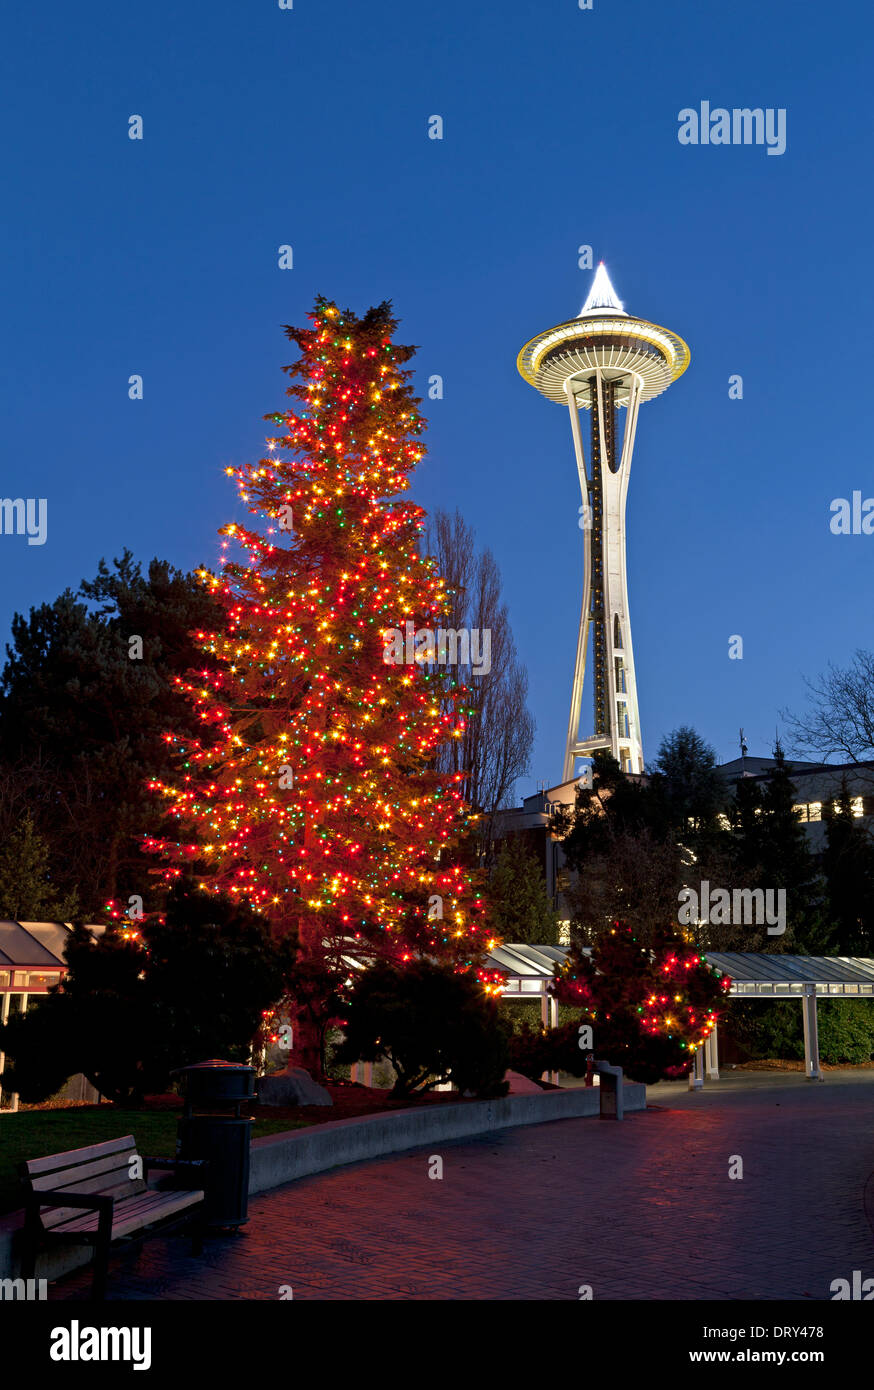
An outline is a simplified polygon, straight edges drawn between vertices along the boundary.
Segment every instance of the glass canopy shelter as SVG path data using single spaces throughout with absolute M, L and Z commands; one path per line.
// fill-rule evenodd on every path
M 805 1072 L 809 1079 L 822 1080 L 819 1052 L 817 1016 L 817 999 L 821 997 L 874 998 L 874 960 L 864 958 L 804 956 L 785 954 L 718 952 L 707 951 L 707 960 L 718 971 L 731 977 L 730 995 L 750 999 L 798 999 L 802 1005 L 805 1051 Z M 707 1061 L 708 1076 L 718 1079 L 717 1030 L 713 1029 Z M 696 1057 L 696 1075 L 705 1061 Z
M 805 1049 L 805 1072 L 809 1079 L 822 1080 L 818 1041 L 817 1000 L 823 997 L 874 998 L 874 959 L 706 951 L 707 961 L 722 975 L 728 975 L 732 982 L 729 995 L 742 998 L 798 999 L 802 1006 Z M 557 1003 L 548 995 L 548 986 L 557 965 L 567 956 L 566 948 L 540 945 L 504 944 L 489 955 L 487 967 L 503 971 L 508 978 L 501 997 L 507 1001 L 540 997 L 543 1026 L 557 1026 Z M 701 1050 L 697 1051 L 689 1088 L 702 1086 L 705 1069 L 710 1079 L 718 1079 L 718 1031 L 715 1027 Z

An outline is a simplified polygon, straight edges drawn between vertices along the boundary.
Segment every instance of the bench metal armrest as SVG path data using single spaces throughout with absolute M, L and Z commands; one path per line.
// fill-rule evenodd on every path
M 175 1168 L 180 1160 L 174 1158 L 156 1157 L 143 1155 L 142 1160 L 146 1171 L 152 1168 L 161 1168 L 168 1169 Z
M 184 1176 L 190 1172 L 195 1176 L 201 1175 L 206 1178 L 210 1163 L 209 1159 L 194 1160 L 172 1159 L 149 1157 L 144 1156 L 143 1161 L 145 1174 L 147 1182 L 150 1170 L 154 1169 L 171 1171 L 175 1176 Z
M 204 1169 L 208 1168 L 210 1160 L 206 1159 L 197 1160 L 169 1159 L 143 1156 L 144 1168 L 146 1172 L 154 1168 L 157 1169 L 176 1170 L 180 1168 L 187 1168 Z

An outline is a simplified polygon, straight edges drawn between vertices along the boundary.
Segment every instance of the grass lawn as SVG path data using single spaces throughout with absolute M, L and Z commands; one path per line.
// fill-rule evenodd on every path
M 0 1215 L 22 1207 L 21 1189 L 17 1169 L 22 1161 L 82 1147 L 131 1134 L 135 1137 L 139 1152 L 145 1156 L 174 1157 L 176 1150 L 177 1122 L 180 1111 L 118 1109 L 104 1105 L 29 1111 L 0 1115 Z M 308 1124 L 307 1120 L 258 1116 L 253 1127 L 253 1138 L 296 1128 Z

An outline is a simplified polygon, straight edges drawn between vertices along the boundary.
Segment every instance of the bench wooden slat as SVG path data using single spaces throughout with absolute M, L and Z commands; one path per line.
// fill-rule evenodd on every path
M 131 1134 L 121 1138 L 100 1143 L 76 1150 L 47 1156 L 26 1162 L 25 1166 L 27 1173 L 31 1177 L 57 1170 L 76 1166 L 94 1159 L 111 1155 L 125 1148 L 136 1152 L 135 1140 Z
M 149 1210 L 167 1199 L 171 1201 L 178 1197 L 190 1197 L 191 1193 L 177 1190 L 163 1191 L 148 1188 L 143 1192 L 117 1199 L 113 1211 L 114 1224 L 122 1217 L 141 1210 Z M 100 1213 L 80 1208 L 66 1208 L 61 1222 L 54 1225 L 52 1231 L 56 1234 L 62 1234 L 68 1229 L 97 1229 Z
M 111 1172 L 81 1181 L 74 1180 L 58 1189 L 48 1189 L 53 1192 L 87 1194 L 99 1194 L 127 1196 L 142 1190 L 146 1185 L 145 1178 L 131 1179 L 128 1175 L 128 1168 Z M 43 1197 L 38 1192 L 36 1196 Z
M 152 1193 L 117 1204 L 113 1215 L 112 1234 L 111 1239 L 115 1239 L 138 1230 L 201 1201 L 204 1195 L 203 1191 L 177 1191 L 164 1193 Z M 77 1217 L 65 1223 L 57 1234 L 75 1234 L 96 1232 L 98 1225 L 98 1213 L 79 1213 Z
M 54 1188 L 61 1189 L 66 1188 L 73 1189 L 74 1185 L 95 1175 L 106 1174 L 108 1182 L 115 1170 L 127 1172 L 130 1158 L 140 1157 L 134 1149 L 122 1151 L 88 1163 L 56 1170 L 52 1173 L 32 1178 L 30 1185 L 34 1191 L 42 1191 Z M 92 1189 L 83 1187 L 79 1190 L 87 1191 Z
M 95 1196 L 108 1196 L 116 1199 L 116 1204 L 147 1189 L 144 1181 L 134 1183 L 127 1180 L 112 1187 L 101 1187 L 91 1190 Z M 66 1206 L 41 1208 L 40 1214 L 43 1228 L 48 1231 L 63 1224 L 72 1215 L 81 1215 L 83 1208 Z M 70 1188 L 71 1194 L 78 1191 L 74 1188 Z
M 144 1180 L 129 1181 L 126 1177 L 120 1182 L 108 1188 L 99 1177 L 92 1179 L 82 1185 L 82 1189 L 72 1188 L 68 1189 L 71 1193 L 111 1197 L 115 1199 L 114 1213 L 129 1209 L 138 1198 L 148 1205 L 157 1197 L 164 1197 L 175 1190 L 151 1188 Z M 94 1220 L 96 1226 L 99 1213 L 78 1207 L 59 1205 L 61 1206 L 40 1208 L 40 1216 L 43 1227 L 47 1232 L 63 1230 L 70 1222 Z
M 149 1189 L 143 1192 L 116 1200 L 113 1209 L 113 1216 L 114 1220 L 118 1218 L 120 1214 L 129 1214 L 140 1209 L 146 1209 L 153 1206 L 167 1197 L 171 1198 L 177 1195 L 176 1191 L 166 1192 Z M 77 1224 L 81 1221 L 85 1225 L 98 1221 L 99 1213 L 89 1210 L 84 1210 L 80 1208 L 71 1220 L 73 1224 Z
M 200 1203 L 206 1194 L 201 1190 L 179 1191 L 156 1194 L 157 1201 L 150 1207 L 140 1207 L 130 1213 L 125 1214 L 120 1225 L 113 1224 L 113 1231 L 119 1236 L 130 1233 L 157 1220 L 162 1220 L 189 1207 Z

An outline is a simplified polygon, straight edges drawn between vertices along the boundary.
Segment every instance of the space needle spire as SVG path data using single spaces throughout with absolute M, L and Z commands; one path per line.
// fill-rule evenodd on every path
M 609 310 L 624 314 L 624 309 L 616 294 L 604 263 L 600 262 L 596 271 L 588 297 L 580 312 L 579 318 L 590 313 Z
M 523 347 L 516 362 L 521 375 L 547 398 L 568 407 L 583 504 L 581 510 L 584 535 L 583 593 L 563 775 L 566 782 L 575 777 L 577 760 L 607 748 L 626 772 L 641 773 L 644 763 L 626 579 L 625 515 L 629 476 L 640 405 L 662 393 L 687 367 L 691 356 L 685 342 L 673 332 L 628 314 L 619 300 L 602 261 L 579 315 L 536 336 Z M 581 736 L 580 725 L 590 634 L 592 650 L 593 733 Z M 589 456 L 586 460 L 580 410 L 590 411 Z M 619 429 L 619 408 L 626 408 L 624 432 Z

